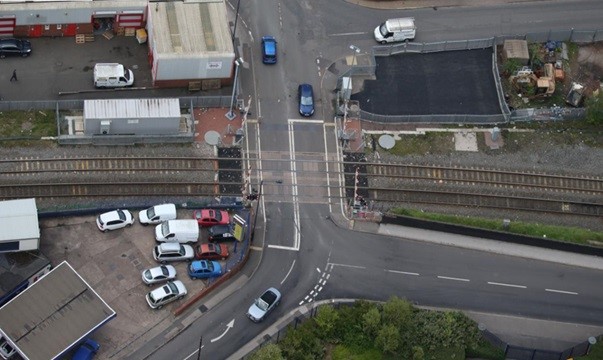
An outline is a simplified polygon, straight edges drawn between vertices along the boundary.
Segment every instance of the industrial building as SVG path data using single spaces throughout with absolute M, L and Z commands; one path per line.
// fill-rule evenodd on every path
M 0 202 L 0 227 L 2 230 L 0 233 L 0 253 L 36 250 L 39 248 L 40 233 L 38 219 L 38 214 L 35 199 L 23 199 L 4 201 Z

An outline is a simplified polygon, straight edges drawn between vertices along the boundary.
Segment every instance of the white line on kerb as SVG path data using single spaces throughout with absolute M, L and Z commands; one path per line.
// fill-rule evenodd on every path
M 409 272 L 400 271 L 394 270 L 385 270 L 388 272 L 400 274 L 409 275 L 417 276 L 421 275 L 419 273 Z
M 527 286 L 511 284 L 502 283 L 492 282 L 487 282 L 488 284 L 493 285 L 502 286 L 518 288 L 523 288 L 523 289 L 527 288 Z
M 442 279 L 449 280 L 460 281 L 467 282 L 471 281 L 469 279 L 461 278 L 450 277 L 442 276 L 437 276 L 437 278 Z
M 545 289 L 545 291 L 550 292 L 565 294 L 576 295 L 578 295 L 578 293 L 576 292 L 565 291 L 561 290 L 549 289 Z

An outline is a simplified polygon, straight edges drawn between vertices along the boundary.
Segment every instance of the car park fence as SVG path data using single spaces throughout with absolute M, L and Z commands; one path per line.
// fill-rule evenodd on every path
M 557 106 L 549 109 L 532 109 L 510 110 L 505 100 L 499 73 L 495 48 L 506 40 L 515 39 L 526 40 L 530 42 L 544 43 L 548 41 L 560 41 L 580 43 L 584 44 L 603 41 L 603 30 L 583 30 L 567 29 L 565 30 L 551 30 L 543 32 L 528 33 L 524 35 L 505 35 L 482 39 L 445 41 L 429 43 L 405 42 L 388 45 L 377 45 L 372 48 L 372 57 L 389 56 L 406 53 L 426 53 L 493 48 L 492 70 L 497 90 L 497 94 L 502 114 L 473 115 L 469 114 L 436 114 L 414 115 L 383 115 L 371 113 L 360 109 L 359 114 L 361 120 L 379 123 L 432 123 L 497 124 L 520 121 L 578 120 L 583 119 L 586 111 L 582 108 L 561 108 Z M 354 66 L 341 76 L 370 75 L 370 69 L 364 66 Z M 369 64 L 376 64 L 374 60 Z

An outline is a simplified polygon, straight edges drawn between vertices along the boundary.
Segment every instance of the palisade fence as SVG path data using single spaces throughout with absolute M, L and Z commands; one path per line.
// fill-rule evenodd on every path
M 546 109 L 524 109 L 510 111 L 505 100 L 497 64 L 496 45 L 502 45 L 505 40 L 514 39 L 526 40 L 530 42 L 544 43 L 548 41 L 559 41 L 581 43 L 590 43 L 603 41 L 603 30 L 592 30 L 588 31 L 569 29 L 543 32 L 529 33 L 525 35 L 507 35 L 481 39 L 427 43 L 406 42 L 389 45 L 374 46 L 372 50 L 372 57 L 393 55 L 407 53 L 422 53 L 493 48 L 493 74 L 495 81 L 502 114 L 480 115 L 453 114 L 407 115 L 383 115 L 366 112 L 360 109 L 360 119 L 380 123 L 458 123 L 497 124 L 509 122 L 526 121 L 561 120 L 573 120 L 585 118 L 585 108 L 565 108 L 557 107 Z M 362 75 L 374 75 L 374 64 L 373 73 L 369 73 L 367 66 L 359 66 L 358 71 L 353 68 L 341 76 Z
M 246 353 L 239 352 L 233 355 L 239 356 L 242 359 L 249 359 L 254 352 L 268 344 L 278 344 L 286 335 L 288 331 L 295 330 L 301 324 L 307 320 L 313 318 L 317 315 L 318 311 L 321 306 L 331 306 L 336 309 L 338 309 L 343 306 L 353 306 L 357 300 L 349 299 L 330 299 L 312 303 L 305 306 L 306 311 L 299 311 L 303 306 L 292 312 L 287 320 L 276 323 L 247 345 L 256 344 L 252 349 L 245 346 Z M 582 356 L 588 354 L 591 348 L 591 343 L 587 340 L 563 351 L 554 351 L 528 348 L 511 345 L 502 340 L 497 336 L 486 329 L 481 324 L 477 324 L 478 328 L 483 339 L 495 347 L 503 351 L 505 355 L 505 359 L 522 360 L 565 360 L 573 357 Z M 603 340 L 603 336 L 599 336 L 596 342 Z

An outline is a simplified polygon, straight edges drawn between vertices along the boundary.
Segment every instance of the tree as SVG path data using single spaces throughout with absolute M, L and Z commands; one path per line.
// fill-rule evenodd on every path
M 398 348 L 399 344 L 399 333 L 398 329 L 395 325 L 391 324 L 386 324 L 379 330 L 375 339 L 375 346 L 380 349 L 385 353 L 395 353 Z
M 318 312 L 315 318 L 316 323 L 318 327 L 318 332 L 319 336 L 326 340 L 332 340 L 335 327 L 339 316 L 336 310 L 332 306 L 328 305 L 324 305 L 318 308 Z
M 283 360 L 285 359 L 282 354 L 280 347 L 275 344 L 271 343 L 262 347 L 251 355 L 250 360 Z
M 378 308 L 374 307 L 367 312 L 363 315 L 363 328 L 367 336 L 371 337 L 375 336 L 381 324 L 381 315 Z
M 412 349 L 412 360 L 424 360 L 425 356 L 425 354 L 423 348 L 419 346 L 413 346 Z
M 390 324 L 394 325 L 397 329 L 401 330 L 406 327 L 409 323 L 412 317 L 413 313 L 413 308 L 411 304 L 407 301 L 403 299 L 393 296 L 383 305 L 383 315 L 382 319 L 384 324 Z

